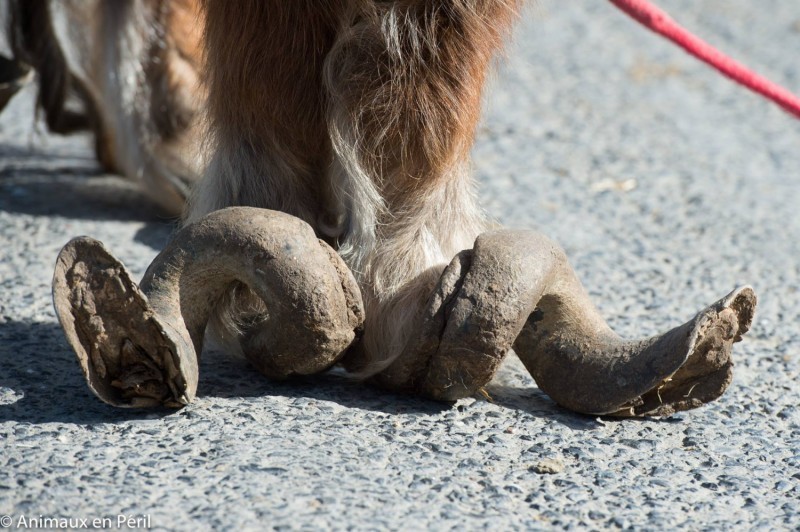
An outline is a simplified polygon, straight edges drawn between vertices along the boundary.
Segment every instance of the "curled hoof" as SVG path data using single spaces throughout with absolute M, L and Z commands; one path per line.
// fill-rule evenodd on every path
M 90 389 L 105 402 L 120 407 L 180 406 L 191 401 L 187 394 L 187 379 L 196 378 L 197 368 L 185 368 L 187 361 L 181 361 L 178 355 L 182 340 L 171 334 L 151 308 L 146 297 L 132 280 L 125 266 L 109 253 L 100 242 L 86 237 L 73 239 L 63 248 L 58 257 L 53 283 L 54 305 L 68 341 L 75 352 Z
M 462 252 L 448 265 L 431 297 L 416 340 L 407 353 L 376 378 L 381 385 L 420 393 L 436 399 L 453 400 L 473 394 L 489 381 L 512 346 L 541 389 L 562 406 L 582 413 L 624 416 L 663 416 L 699 406 L 720 396 L 731 382 L 731 348 L 750 327 L 757 300 L 751 288 L 740 288 L 696 316 L 693 320 L 660 336 L 640 341 L 624 341 L 608 327 L 581 285 L 560 248 L 537 232 L 502 230 L 479 235 L 473 250 Z
M 733 344 L 742 340 L 742 336 L 750 329 L 756 305 L 756 295 L 749 286 L 738 289 L 700 313 L 687 325 L 675 330 L 683 332 L 689 328 L 686 360 L 675 373 L 661 381 L 657 386 L 625 405 L 619 410 L 610 414 L 621 417 L 648 416 L 668 416 L 676 412 L 696 408 L 721 396 L 731 383 L 734 363 L 731 357 Z
M 231 208 L 217 211 L 181 230 L 149 267 L 139 287 L 132 280 L 125 267 L 98 242 L 85 237 L 72 240 L 59 254 L 53 282 L 54 305 L 68 340 L 75 351 L 91 390 L 108 404 L 126 407 L 186 405 L 195 397 L 198 378 L 198 359 L 208 321 L 216 306 L 233 285 L 243 285 L 264 303 L 268 314 L 238 337 L 244 353 L 254 366 L 268 376 L 279 378 L 322 371 L 336 363 L 359 335 L 363 321 L 363 306 L 358 286 L 341 258 L 326 244 L 318 240 L 309 225 L 287 214 L 255 208 Z
M 67 336 L 76 353 L 91 389 L 103 400 L 117 406 L 183 405 L 194 399 L 198 378 L 197 360 L 210 314 L 232 286 L 244 286 L 263 302 L 267 311 L 238 337 L 246 357 L 266 375 L 277 378 L 322 371 L 336 363 L 359 337 L 364 317 L 360 291 L 340 256 L 317 238 L 306 223 L 285 214 L 250 207 L 220 210 L 184 228 L 152 263 L 139 288 L 122 265 L 96 241 L 86 238 L 73 239 L 60 253 L 53 282 L 55 308 Z M 559 247 L 538 233 L 523 231 L 497 231 L 480 235 L 473 250 L 461 252 L 443 272 L 421 320 L 418 336 L 406 353 L 374 378 L 380 385 L 450 401 L 475 393 L 490 380 L 512 346 L 541 389 L 562 406 L 584 413 L 623 416 L 667 415 L 699 406 L 720 396 L 731 382 L 731 348 L 751 326 L 757 298 L 749 287 L 739 288 L 683 325 L 648 340 L 624 341 L 609 328 L 591 302 Z

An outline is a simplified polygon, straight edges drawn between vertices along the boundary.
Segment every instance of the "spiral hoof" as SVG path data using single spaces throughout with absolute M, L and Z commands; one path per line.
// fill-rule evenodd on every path
M 541 389 L 562 406 L 582 413 L 624 416 L 663 416 L 699 406 L 720 397 L 732 380 L 731 348 L 750 327 L 757 301 L 751 287 L 740 288 L 702 312 L 691 321 L 660 336 L 640 341 L 623 341 L 608 327 L 581 285 L 560 248 L 537 232 L 502 230 L 479 235 L 473 250 L 461 252 L 446 268 L 430 300 L 416 341 L 404 356 L 380 374 L 377 381 L 386 386 L 414 391 L 436 399 L 453 400 L 473 394 L 487 384 L 512 346 Z
M 193 389 L 188 389 L 185 365 L 179 359 L 175 340 L 150 308 L 147 298 L 133 281 L 124 265 L 109 253 L 99 241 L 84 237 L 72 240 L 60 251 L 53 282 L 53 295 L 56 311 L 69 343 L 75 352 L 89 387 L 100 399 L 114 406 L 123 407 L 181 406 L 190 402 L 193 396 Z M 196 384 L 196 366 L 194 370 Z
M 657 416 L 668 416 L 677 412 L 695 408 L 719 398 L 732 383 L 733 369 L 732 350 L 733 344 L 742 340 L 742 336 L 750 329 L 756 305 L 756 295 L 750 287 L 742 287 L 700 313 L 689 323 L 693 325 L 689 338 L 689 345 L 685 362 L 675 373 L 662 381 L 654 388 L 610 415 L 622 417 Z
M 237 283 L 246 287 L 265 304 L 270 316 L 244 331 L 239 339 L 244 354 L 265 375 L 277 378 L 323 371 L 336 363 L 359 336 L 364 318 L 360 289 L 341 258 L 323 242 L 318 240 L 309 225 L 285 213 L 242 207 L 219 210 L 181 230 L 149 267 L 139 287 L 127 271 L 100 243 L 89 238 L 74 239 L 60 252 L 53 280 L 54 302 L 59 319 L 92 391 L 105 402 L 121 407 L 178 406 L 190 403 L 195 397 L 198 378 L 198 359 L 209 318 L 222 297 Z

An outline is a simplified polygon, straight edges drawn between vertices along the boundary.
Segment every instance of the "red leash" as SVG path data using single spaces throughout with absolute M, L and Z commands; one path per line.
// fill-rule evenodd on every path
M 680 26 L 665 12 L 646 0 L 609 0 L 616 6 L 643 25 L 680 46 L 692 55 L 705 62 L 736 82 L 771 100 L 796 117 L 800 119 L 800 99 L 789 91 L 750 70 L 746 67 L 727 56 Z

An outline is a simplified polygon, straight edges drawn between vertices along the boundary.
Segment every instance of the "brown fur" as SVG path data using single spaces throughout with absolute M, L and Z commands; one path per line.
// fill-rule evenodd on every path
M 474 199 L 469 160 L 487 72 L 512 23 L 522 0 L 73 0 L 15 0 L 18 51 L 40 74 L 40 103 L 53 130 L 67 131 L 72 117 L 65 102 L 74 94 L 97 138 L 99 159 L 127 176 L 141 177 L 147 190 L 171 210 L 179 206 L 192 175 L 205 165 L 204 177 L 195 188 L 184 215 L 187 223 L 228 205 L 253 206 L 283 211 L 309 222 L 319 236 L 334 245 L 357 277 L 366 305 L 366 329 L 358 352 L 349 353 L 344 365 L 367 376 L 381 371 L 404 353 L 428 297 L 445 264 L 458 252 L 469 247 L 488 224 Z M 233 347 L 249 327 L 268 318 L 268 309 L 243 286 L 234 286 L 220 306 L 216 332 Z M 207 107 L 205 143 L 198 152 L 199 110 Z M 62 52 L 65 38 L 81 50 L 79 65 Z M 83 27 L 75 33 L 55 30 L 60 16 L 70 17 L 68 28 Z M 204 93 L 199 80 L 200 56 L 205 62 Z
M 202 105 L 203 94 L 199 78 L 202 22 L 198 0 L 11 0 L 9 35 L 15 58 L 32 66 L 37 73 L 39 93 L 37 102 L 51 131 L 64 134 L 87 129 L 94 133 L 97 157 L 104 169 L 143 182 L 146 191 L 167 210 L 174 214 L 180 212 L 190 184 L 200 173 L 196 150 L 199 142 L 198 112 Z
M 235 2 L 205 0 L 211 161 L 188 209 L 188 221 L 228 205 L 246 205 L 283 210 L 307 220 L 321 236 L 333 241 L 358 278 L 367 306 L 367 325 L 361 352 L 349 355 L 348 368 L 367 374 L 376 373 L 402 354 L 436 277 L 454 254 L 469 246 L 486 224 L 473 199 L 468 157 L 480 108 L 483 84 L 493 56 L 499 49 L 518 8 L 517 0 L 336 0 L 323 3 L 311 0 L 243 0 Z M 228 311 L 219 318 L 220 335 L 231 339 L 237 335 L 237 322 L 251 322 L 260 308 L 239 286 L 226 304 Z

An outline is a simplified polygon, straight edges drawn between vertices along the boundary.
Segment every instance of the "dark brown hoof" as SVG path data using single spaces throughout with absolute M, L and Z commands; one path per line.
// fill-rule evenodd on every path
M 138 287 L 122 264 L 98 242 L 86 237 L 74 239 L 64 247 L 58 258 L 53 283 L 54 304 L 63 329 L 78 358 L 90 388 L 108 404 L 126 407 L 187 405 L 195 396 L 198 378 L 198 360 L 209 319 L 232 286 L 243 286 L 262 301 L 267 312 L 255 323 L 238 331 L 237 339 L 246 357 L 266 376 L 277 378 L 321 372 L 335 364 L 359 337 L 364 317 L 361 295 L 356 282 L 340 257 L 326 244 L 318 240 L 308 224 L 290 215 L 263 209 L 231 208 L 217 211 L 179 231 L 164 251 L 155 258 Z
M 153 312 L 146 297 L 132 279 L 124 265 L 109 253 L 100 242 L 86 237 L 71 240 L 59 253 L 53 283 L 53 296 L 55 308 L 68 341 L 75 352 L 89 387 L 100 399 L 114 406 L 123 407 L 181 406 L 189 403 L 193 396 L 187 388 L 187 380 L 196 382 L 197 367 L 188 360 L 180 361 L 176 344 L 182 343 Z

